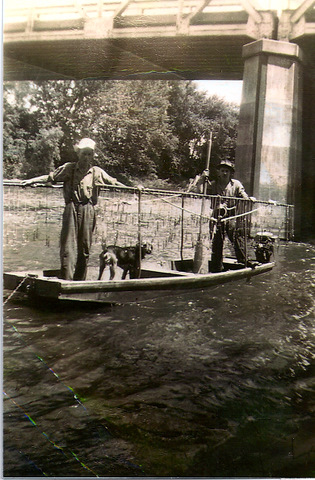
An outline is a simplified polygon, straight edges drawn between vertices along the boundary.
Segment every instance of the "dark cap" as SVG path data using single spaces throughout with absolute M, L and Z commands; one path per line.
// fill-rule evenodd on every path
M 222 160 L 217 166 L 216 168 L 218 169 L 222 167 L 227 167 L 231 169 L 233 173 L 235 170 L 234 163 L 232 161 L 228 160 Z

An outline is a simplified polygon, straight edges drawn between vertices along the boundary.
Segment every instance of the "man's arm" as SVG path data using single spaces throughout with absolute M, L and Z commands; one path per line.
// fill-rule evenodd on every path
M 115 178 L 111 176 L 101 168 L 99 167 L 94 167 L 94 178 L 95 186 L 113 185 L 116 186 L 126 187 L 127 186 L 120 182 Z
M 238 196 L 242 198 L 248 200 L 252 200 L 250 201 L 255 202 L 256 200 L 256 198 L 252 196 L 249 196 L 245 190 L 245 188 L 241 182 L 237 181 L 238 185 Z
M 197 175 L 190 183 L 187 190 L 187 193 L 193 192 L 194 193 L 203 193 L 205 182 L 208 181 L 209 176 L 209 172 L 208 170 L 204 170 L 201 175 Z
M 39 183 L 47 183 L 50 181 L 49 176 L 50 175 L 41 175 L 43 176 L 34 177 L 30 179 L 24 180 L 22 182 L 22 186 L 24 187 L 33 185 Z

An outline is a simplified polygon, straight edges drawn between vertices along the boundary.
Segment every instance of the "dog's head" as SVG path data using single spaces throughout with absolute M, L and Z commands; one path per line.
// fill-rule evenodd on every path
M 144 243 L 144 245 L 143 243 L 141 249 L 142 255 L 144 255 L 151 254 L 153 250 L 153 248 L 152 244 L 148 243 Z
M 106 265 L 110 265 L 114 263 L 115 259 L 115 255 L 113 253 L 109 252 L 105 252 L 103 255 L 103 260 Z

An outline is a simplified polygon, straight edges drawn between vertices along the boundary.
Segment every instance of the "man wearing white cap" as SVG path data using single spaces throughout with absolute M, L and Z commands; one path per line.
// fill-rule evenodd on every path
M 69 280 L 85 280 L 87 271 L 87 267 L 92 239 L 92 234 L 94 230 L 96 222 L 96 216 L 94 207 L 97 203 L 99 192 L 99 187 L 109 184 L 120 186 L 125 186 L 114 178 L 109 175 L 102 169 L 96 166 L 91 166 L 94 156 L 95 142 L 89 138 L 83 138 L 74 148 L 78 156 L 77 162 L 68 162 L 62 165 L 49 174 L 37 177 L 23 181 L 21 185 L 26 186 L 38 183 L 50 183 L 63 182 L 63 191 L 65 202 L 60 240 L 61 278 Z

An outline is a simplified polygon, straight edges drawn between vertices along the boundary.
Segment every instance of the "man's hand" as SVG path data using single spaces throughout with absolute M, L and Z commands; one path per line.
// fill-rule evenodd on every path
M 114 184 L 115 186 L 126 187 L 126 185 L 121 182 L 119 182 L 119 181 L 115 179 L 115 183 Z
M 258 200 L 253 196 L 252 196 L 248 198 L 251 200 L 249 201 L 255 202 Z
M 32 186 L 34 184 L 29 180 L 24 180 L 21 182 L 21 186 L 24 188 L 28 186 Z

